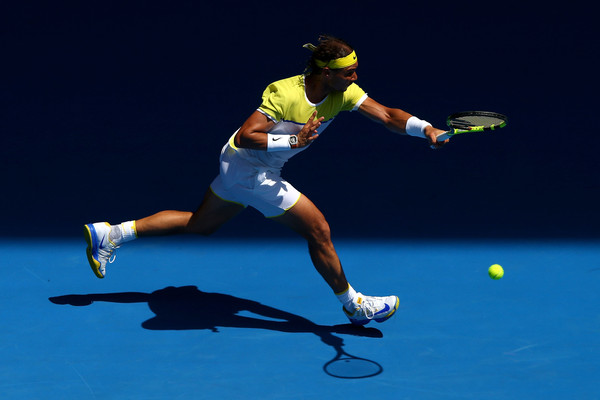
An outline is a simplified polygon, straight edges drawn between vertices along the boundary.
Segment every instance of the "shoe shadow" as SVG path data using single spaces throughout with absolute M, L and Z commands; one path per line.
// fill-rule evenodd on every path
M 380 338 L 384 336 L 378 329 L 346 324 L 329 326 L 316 324 L 304 317 L 262 304 L 258 302 L 220 293 L 210 293 L 201 291 L 195 286 L 186 286 L 182 287 L 168 287 L 150 293 L 130 292 L 95 294 L 73 294 L 48 298 L 52 303 L 60 305 L 88 306 L 97 301 L 116 303 L 147 303 L 154 316 L 141 324 L 143 328 L 151 330 L 209 330 L 213 332 L 219 332 L 218 328 L 235 328 L 262 329 L 290 333 L 312 333 L 319 337 L 321 341 L 335 350 L 336 356 L 324 366 L 324 371 L 330 375 L 341 378 L 361 378 L 377 375 L 383 371 L 380 365 L 374 361 L 352 356 L 343 350 L 344 343 L 342 338 L 333 334 L 338 334 L 376 338 Z M 360 362 L 356 361 L 351 373 L 329 373 L 329 366 L 341 356 L 345 355 L 344 362 L 348 363 L 353 360 L 362 360 L 363 364 L 367 361 L 377 367 L 369 366 L 369 372 L 360 373 Z M 242 311 L 246 315 L 251 312 L 254 316 L 239 315 Z

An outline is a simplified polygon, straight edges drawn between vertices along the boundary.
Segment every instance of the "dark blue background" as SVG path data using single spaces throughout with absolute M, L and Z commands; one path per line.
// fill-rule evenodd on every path
M 419 139 L 397 136 L 355 113 L 341 115 L 312 148 L 290 161 L 283 175 L 321 207 L 337 236 L 380 237 L 598 237 L 600 186 L 596 171 L 595 106 L 597 32 L 590 9 L 571 3 L 567 10 L 503 2 L 434 4 L 425 2 L 241 3 L 225 1 L 203 4 L 196 2 L 55 2 L 42 5 L 31 1 L 3 7 L 0 34 L 2 53 L 0 103 L 3 183 L 1 236 L 79 235 L 83 223 L 106 220 L 114 223 L 147 215 L 163 209 L 194 209 L 217 171 L 220 146 L 259 104 L 262 90 L 271 81 L 302 72 L 308 55 L 301 46 L 324 32 L 340 36 L 354 45 L 360 58 L 359 85 L 381 104 L 402 108 L 443 128 L 447 114 L 466 109 L 485 109 L 506 113 L 510 119 L 507 129 L 489 135 L 457 137 L 442 151 L 432 151 Z M 217 235 L 279 235 L 287 233 L 250 209 Z

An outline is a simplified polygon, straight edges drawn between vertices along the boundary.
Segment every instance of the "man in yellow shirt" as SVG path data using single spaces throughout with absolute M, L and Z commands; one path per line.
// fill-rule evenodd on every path
M 324 216 L 310 200 L 281 177 L 281 169 L 289 158 L 309 147 L 341 111 L 356 111 L 374 121 L 380 123 L 393 132 L 426 138 L 431 147 L 443 146 L 435 138 L 444 132 L 400 109 L 383 106 L 372 99 L 356 84 L 358 61 L 356 53 L 350 45 L 338 38 L 322 36 L 317 46 L 309 44 L 304 46 L 313 52 L 306 73 L 272 83 L 264 91 L 261 105 L 231 137 L 222 150 L 220 158 L 220 172 L 211 185 L 196 212 L 167 210 L 141 219 L 112 226 L 105 222 L 84 225 L 88 259 L 95 275 L 104 278 L 106 265 L 114 260 L 114 252 L 121 244 L 139 237 L 185 233 L 209 235 L 248 206 L 254 207 L 264 215 L 294 230 L 306 239 L 313 264 L 343 305 L 343 311 L 353 324 L 364 325 L 372 320 L 383 322 L 394 314 L 399 304 L 398 296 L 373 297 L 356 292 L 347 280 L 331 239 L 330 228 Z

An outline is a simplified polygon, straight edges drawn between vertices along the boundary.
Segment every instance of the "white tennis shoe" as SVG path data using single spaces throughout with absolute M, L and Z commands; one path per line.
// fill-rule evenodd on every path
M 366 296 L 357 292 L 358 299 L 357 297 L 358 308 L 352 313 L 348 311 L 343 307 L 344 312 L 352 324 L 359 325 L 364 325 L 373 320 L 381 323 L 393 316 L 399 305 L 399 298 L 395 296 L 380 297 Z
M 88 246 L 86 250 L 89 263 L 95 275 L 99 278 L 104 278 L 105 276 L 107 263 L 113 263 L 115 256 L 114 252 L 119 246 L 115 245 L 110 239 L 109 236 L 111 229 L 110 223 L 104 222 L 100 223 L 88 224 L 84 225 L 84 235 Z

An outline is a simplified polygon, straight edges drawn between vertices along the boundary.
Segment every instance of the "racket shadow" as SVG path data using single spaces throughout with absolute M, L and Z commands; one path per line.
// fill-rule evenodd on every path
M 48 300 L 57 305 L 88 306 L 98 301 L 116 303 L 147 303 L 150 309 L 156 315 L 140 324 L 143 328 L 151 330 L 208 330 L 219 333 L 219 328 L 233 328 L 262 329 L 290 333 L 312 333 L 319 337 L 322 342 L 335 350 L 336 356 L 322 367 L 330 376 L 347 379 L 368 377 L 380 374 L 384 370 L 377 362 L 349 355 L 343 349 L 344 343 L 342 338 L 334 334 L 376 338 L 382 338 L 383 334 L 376 328 L 344 324 L 328 326 L 316 324 L 304 317 L 253 301 L 225 294 L 203 292 L 195 286 L 172 287 L 172 286 L 149 293 L 131 292 L 88 294 L 75 294 L 52 297 Z M 367 373 L 361 372 L 367 366 Z M 246 316 L 249 312 L 254 316 Z

